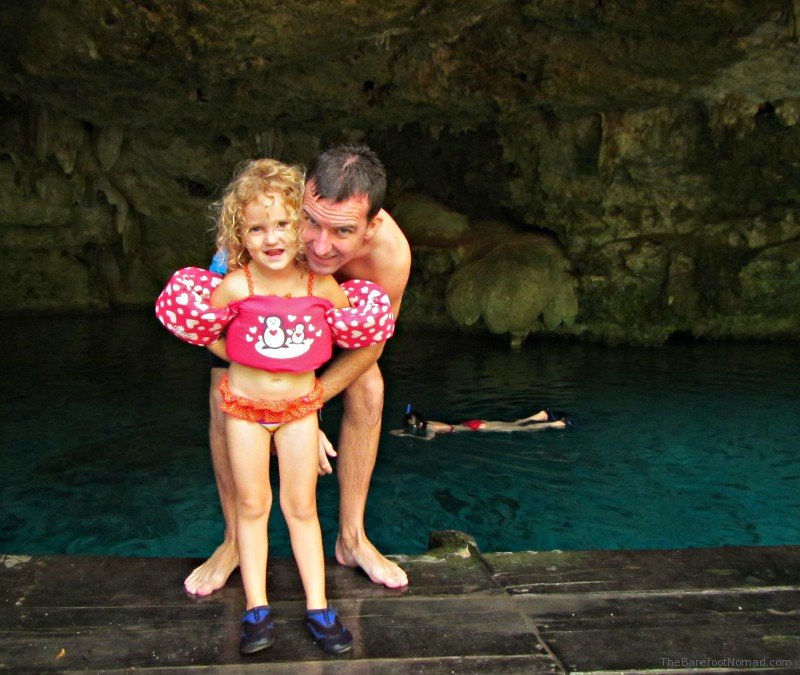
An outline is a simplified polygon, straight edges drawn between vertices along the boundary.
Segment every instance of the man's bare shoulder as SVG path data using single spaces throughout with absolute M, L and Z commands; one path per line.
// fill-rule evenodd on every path
M 411 259 L 410 246 L 406 237 L 394 219 L 386 211 L 382 209 L 383 224 L 376 237 L 375 247 L 371 254 L 371 263 L 377 266 L 389 266 L 394 268 L 396 272 L 406 269 L 410 269 Z
M 381 227 L 370 240 L 362 255 L 355 258 L 337 272 L 336 278 L 341 282 L 351 279 L 365 279 L 375 282 L 384 288 L 388 293 L 396 318 L 399 314 L 402 298 L 410 276 L 411 260 L 410 246 L 405 236 L 395 221 L 386 211 L 382 210 L 379 214 L 382 219 Z
M 381 227 L 371 239 L 365 252 L 340 269 L 336 276 L 342 280 L 357 278 L 365 278 L 387 287 L 401 285 L 404 289 L 410 271 L 411 259 L 410 246 L 403 232 L 389 213 L 383 210 L 378 214 L 382 219 Z

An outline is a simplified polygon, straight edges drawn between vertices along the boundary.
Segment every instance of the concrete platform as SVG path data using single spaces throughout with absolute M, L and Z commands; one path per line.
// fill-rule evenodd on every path
M 410 588 L 398 592 L 375 586 L 361 572 L 328 564 L 328 593 L 356 638 L 351 654 L 330 658 L 315 649 L 302 624 L 304 604 L 293 560 L 270 561 L 270 598 L 276 615 L 277 641 L 272 649 L 244 659 L 237 653 L 238 623 L 245 603 L 238 572 L 223 590 L 201 600 L 183 593 L 181 583 L 196 561 L 182 559 L 0 556 L 0 669 L 28 672 L 85 670 L 156 669 L 166 673 L 266 670 L 277 673 L 407 673 L 740 672 L 800 673 L 800 547 L 731 548 L 654 551 L 529 552 L 481 554 L 467 536 L 435 532 L 433 549 L 425 556 L 393 557 L 409 572 Z

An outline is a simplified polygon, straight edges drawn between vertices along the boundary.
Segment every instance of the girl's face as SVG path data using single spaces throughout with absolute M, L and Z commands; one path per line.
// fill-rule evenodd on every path
M 270 270 L 281 270 L 294 262 L 298 246 L 294 228 L 285 209 L 281 194 L 271 193 L 260 193 L 243 208 L 244 222 L 242 229 L 242 241 L 254 263 Z

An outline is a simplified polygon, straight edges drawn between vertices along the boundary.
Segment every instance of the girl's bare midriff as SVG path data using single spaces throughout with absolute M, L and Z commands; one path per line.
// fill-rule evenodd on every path
M 311 392 L 314 386 L 315 375 L 313 371 L 300 373 L 290 373 L 270 372 L 236 363 L 232 363 L 229 369 L 229 385 L 232 392 L 238 395 L 255 400 L 266 400 L 295 399 Z

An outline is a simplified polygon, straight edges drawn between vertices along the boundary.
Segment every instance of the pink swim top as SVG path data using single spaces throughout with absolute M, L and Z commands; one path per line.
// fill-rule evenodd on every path
M 353 279 L 340 285 L 350 303 L 350 307 L 336 308 L 326 299 L 313 296 L 313 275 L 309 275 L 308 296 L 296 298 L 254 295 L 251 279 L 248 283 L 250 296 L 223 308 L 211 308 L 210 298 L 213 291 L 222 281 L 222 276 L 196 267 L 188 267 L 175 271 L 155 301 L 155 313 L 165 328 L 185 342 L 200 346 L 207 346 L 219 339 L 228 327 L 228 350 L 230 358 L 242 364 L 277 372 L 303 372 L 314 369 L 331 356 L 331 341 L 344 348 L 355 349 L 384 342 L 393 335 L 395 326 L 390 300 L 384 289 L 370 281 Z
M 316 369 L 331 358 L 333 337 L 325 314 L 334 306 L 328 299 L 313 296 L 313 273 L 309 272 L 308 295 L 304 297 L 281 297 L 273 295 L 255 295 L 249 269 L 246 265 L 244 269 L 247 278 L 250 295 L 242 300 L 231 303 L 229 307 L 233 317 L 227 328 L 226 350 L 232 361 L 247 366 L 273 372 L 308 372 Z

